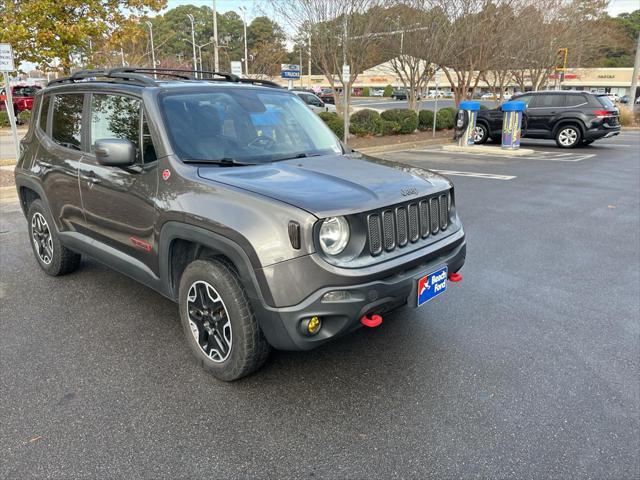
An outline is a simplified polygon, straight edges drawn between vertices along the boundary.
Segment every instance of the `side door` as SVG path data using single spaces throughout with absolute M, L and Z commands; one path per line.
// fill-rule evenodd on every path
M 114 93 L 92 93 L 87 100 L 88 150 L 80 165 L 79 180 L 83 207 L 88 227 L 94 239 L 139 260 L 155 271 L 157 248 L 154 228 L 156 216 L 155 202 L 158 185 L 157 159 L 145 117 L 143 103 L 140 98 Z M 114 138 L 130 140 L 136 148 L 136 164 L 126 167 L 106 166 L 99 163 L 94 153 L 97 140 Z
M 48 95 L 43 98 L 37 134 L 40 138 L 40 145 L 30 171 L 40 178 L 51 214 L 60 231 L 84 231 L 85 224 L 78 184 L 78 176 L 79 166 L 84 154 L 82 150 L 84 132 L 82 122 L 85 93 L 61 93 L 53 95 Z
M 554 117 L 560 114 L 563 106 L 565 95 L 558 93 L 551 93 L 547 94 L 535 95 L 528 109 L 528 124 L 527 135 L 531 137 L 546 138 L 550 138 L 552 134 Z

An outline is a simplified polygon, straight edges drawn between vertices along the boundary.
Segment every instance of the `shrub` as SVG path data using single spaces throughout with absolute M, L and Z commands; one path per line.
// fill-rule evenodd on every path
M 398 133 L 400 129 L 398 122 L 387 120 L 381 118 L 379 125 L 379 129 L 378 131 L 380 135 L 384 136 L 388 135 L 392 135 Z
M 17 117 L 18 119 L 18 123 L 24 124 L 28 124 L 30 122 L 31 116 L 31 111 L 29 110 L 24 110 L 19 113 Z
M 369 97 L 370 95 L 370 91 L 369 87 L 364 87 L 362 90 L 362 96 Z
M 426 110 L 420 110 L 419 115 L 418 128 L 423 131 L 432 129 L 433 125 L 433 111 L 425 109 Z
M 384 89 L 383 96 L 386 97 L 391 97 L 393 90 L 392 86 L 389 83 Z
M 0 111 L 0 127 L 6 127 L 10 125 L 7 111 Z
M 640 120 L 640 113 L 636 113 L 635 116 L 633 109 L 626 106 L 620 106 L 619 111 L 619 121 L 622 126 L 634 126 L 638 124 Z
M 377 111 L 370 109 L 363 109 L 351 115 L 350 120 L 350 132 L 357 135 L 365 135 L 369 134 L 372 135 L 379 132 L 380 115 Z
M 451 108 L 443 108 L 437 112 L 436 121 L 436 129 L 439 130 L 445 129 L 449 129 L 453 128 L 454 124 L 455 114 L 453 113 Z
M 320 117 L 334 133 L 339 139 L 343 139 L 344 134 L 344 130 L 343 119 L 337 116 L 337 114 L 328 112 L 321 112 L 319 115 Z
M 408 134 L 414 132 L 418 126 L 418 116 L 415 111 L 407 109 L 390 109 L 382 112 L 381 117 L 384 120 L 396 122 L 399 126 L 398 133 L 403 134 Z

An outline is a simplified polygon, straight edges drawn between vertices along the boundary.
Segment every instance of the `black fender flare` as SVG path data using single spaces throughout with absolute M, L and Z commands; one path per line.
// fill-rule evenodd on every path
M 37 180 L 23 174 L 17 174 L 15 179 L 16 187 L 21 208 L 25 216 L 27 215 L 26 206 L 23 199 L 22 195 L 20 192 L 21 188 L 26 188 L 35 191 L 39 198 L 44 203 L 46 208 L 51 212 L 50 206 L 42 186 Z M 55 229 L 57 229 L 57 225 L 53 221 Z
M 250 299 L 262 303 L 273 304 L 273 300 L 265 278 L 258 278 L 262 270 L 253 266 L 249 255 L 237 242 L 210 230 L 190 224 L 177 221 L 167 221 L 161 228 L 158 247 L 159 257 L 160 278 L 165 279 L 168 296 L 177 301 L 178 297 L 177 285 L 172 284 L 171 260 L 170 256 L 172 241 L 183 240 L 193 242 L 203 246 L 217 254 L 223 255 L 231 260 L 238 271 L 240 279 Z

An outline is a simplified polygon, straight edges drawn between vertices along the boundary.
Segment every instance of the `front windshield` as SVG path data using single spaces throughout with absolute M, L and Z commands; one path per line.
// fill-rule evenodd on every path
M 161 97 L 161 105 L 172 144 L 177 154 L 186 161 L 233 161 L 241 163 L 262 163 L 299 157 L 342 153 L 342 148 L 338 140 L 319 117 L 310 110 L 297 96 L 284 91 L 269 91 L 262 89 L 238 88 L 222 88 L 212 91 L 167 93 Z

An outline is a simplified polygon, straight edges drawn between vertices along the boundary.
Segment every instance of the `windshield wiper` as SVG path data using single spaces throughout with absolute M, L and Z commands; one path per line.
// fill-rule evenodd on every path
M 241 162 L 229 157 L 225 157 L 218 159 L 185 159 L 184 161 L 187 163 L 195 163 L 212 164 L 224 166 L 241 166 L 258 165 L 254 163 Z
M 272 162 L 276 162 L 281 161 L 296 159 L 304 158 L 321 156 L 321 154 L 310 154 L 303 152 L 296 154 L 285 157 L 279 158 L 272 160 Z

